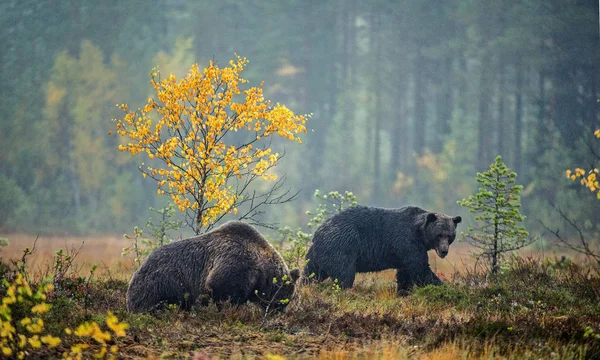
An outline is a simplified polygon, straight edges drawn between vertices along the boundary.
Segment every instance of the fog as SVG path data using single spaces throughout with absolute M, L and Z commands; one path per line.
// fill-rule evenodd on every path
M 554 0 L 500 1 L 435 0 L 415 1 L 294 1 L 189 1 L 181 0 L 89 1 L 0 1 L 0 229 L 7 231 L 90 234 L 131 232 L 133 225 L 144 225 L 150 215 L 149 207 L 161 208 L 167 199 L 156 195 L 156 182 L 141 177 L 136 165 L 146 160 L 119 153 L 115 137 L 107 134 L 114 125 L 110 119 L 121 114 L 114 104 L 126 103 L 139 108 L 152 93 L 148 75 L 155 65 L 164 73 L 185 74 L 194 62 L 205 68 L 211 60 L 224 67 L 237 54 L 250 60 L 244 75 L 253 86 L 264 80 L 265 97 L 284 104 L 299 114 L 311 114 L 301 145 L 275 141 L 272 148 L 286 154 L 275 173 L 286 176 L 286 187 L 300 193 L 295 201 L 266 209 L 265 219 L 278 225 L 301 226 L 307 222 L 306 210 L 315 209 L 314 191 L 353 191 L 361 204 L 388 207 L 414 205 L 467 218 L 470 214 L 455 203 L 476 191 L 475 173 L 485 171 L 498 154 L 517 175 L 517 183 L 523 185 L 522 202 L 529 230 L 544 234 L 542 223 L 573 232 L 554 209 L 558 208 L 593 234 L 600 218 L 600 200 L 585 187 L 564 177 L 567 169 L 596 167 L 599 152 L 594 130 L 600 128 L 598 2 Z

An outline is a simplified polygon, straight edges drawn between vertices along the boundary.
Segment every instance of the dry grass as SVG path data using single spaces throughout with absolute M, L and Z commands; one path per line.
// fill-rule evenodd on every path
M 55 252 L 59 249 L 81 249 L 75 262 L 86 271 L 93 264 L 100 265 L 100 270 L 104 269 L 121 270 L 132 268 L 133 261 L 132 257 L 122 257 L 121 252 L 124 247 L 131 245 L 131 241 L 121 236 L 107 235 L 92 237 L 58 236 L 39 236 L 36 246 L 37 252 L 31 256 L 32 265 L 42 267 L 51 262 Z M 472 249 L 469 245 L 462 243 L 456 243 L 451 246 L 450 254 L 444 259 L 440 259 L 433 251 L 429 252 L 430 265 L 434 271 L 443 278 L 448 278 L 457 272 L 463 272 L 467 268 L 473 268 L 474 261 L 471 255 Z M 13 258 L 19 258 L 26 247 L 32 247 L 36 237 L 35 235 L 26 235 L 18 233 L 0 234 L 0 236 L 10 239 L 10 246 L 0 249 L 0 258 L 8 259 Z M 561 249 L 557 252 L 553 251 L 546 251 L 542 252 L 528 247 L 519 251 L 520 256 L 553 257 L 566 255 L 578 262 L 582 262 L 586 259 L 580 255 Z M 394 280 L 394 271 L 382 272 L 378 277 L 387 280 Z M 359 274 L 357 279 L 366 278 L 366 274 Z
M 80 274 L 87 273 L 93 264 L 98 265 L 97 275 L 101 275 L 108 271 L 117 275 L 121 274 L 128 276 L 132 273 L 132 256 L 125 257 L 121 256 L 123 248 L 130 245 L 130 241 L 122 237 L 114 236 L 83 237 L 63 236 L 41 236 L 37 237 L 33 235 L 13 234 L 0 234 L 0 237 L 8 238 L 10 242 L 9 246 L 0 249 L 0 258 L 5 259 L 21 258 L 24 248 L 32 248 L 35 242 L 35 253 L 29 257 L 29 263 L 33 273 L 46 271 L 47 266 L 51 263 L 56 251 L 60 249 L 66 250 L 71 249 L 79 251 L 74 262 Z
M 133 262 L 132 256 L 122 257 L 121 253 L 124 247 L 131 245 L 131 241 L 120 236 L 108 235 L 107 236 L 85 237 L 63 236 L 39 236 L 36 245 L 36 253 L 31 256 L 30 260 L 34 270 L 40 270 L 52 261 L 53 256 L 58 249 L 81 249 L 75 261 L 82 271 L 87 272 L 93 263 L 99 265 L 99 274 L 108 269 L 120 273 L 126 270 L 131 271 Z M 473 259 L 471 255 L 471 249 L 468 245 L 457 243 L 452 245 L 450 253 L 445 259 L 440 259 L 432 250 L 429 254 L 432 269 L 443 278 L 449 278 L 453 273 L 463 271 L 467 267 L 473 267 Z M 0 235 L 10 240 L 10 246 L 0 249 L 0 258 L 8 259 L 21 257 L 23 249 L 33 246 L 36 236 L 16 233 L 9 233 Z M 378 277 L 387 280 L 394 281 L 394 271 L 382 272 Z M 534 251 L 530 249 L 523 249 L 520 254 L 529 254 Z M 366 278 L 366 274 L 359 274 L 357 279 Z M 554 256 L 557 254 L 549 253 L 546 256 Z
M 80 250 L 74 262 L 80 274 L 86 274 L 93 264 L 99 265 L 96 275 L 101 275 L 108 272 L 125 280 L 133 271 L 133 256 L 122 257 L 121 253 L 124 247 L 130 246 L 131 241 L 120 236 L 108 235 L 106 236 L 87 237 L 65 236 L 39 236 L 35 248 L 35 253 L 29 258 L 31 269 L 34 273 L 44 271 L 52 261 L 53 257 L 58 249 L 69 249 Z M 469 247 L 462 244 L 456 244 L 452 246 L 450 254 L 442 260 L 433 252 L 429 253 L 432 269 L 442 278 L 450 278 L 455 272 L 464 270 L 468 266 L 472 266 L 472 259 Z M 0 237 L 9 238 L 10 246 L 0 249 L 0 258 L 7 259 L 21 258 L 24 248 L 32 248 L 37 236 L 33 235 L 15 234 L 0 234 Z M 378 274 L 378 278 L 394 282 L 395 276 L 394 271 L 386 271 Z M 395 296 L 395 289 L 391 286 L 389 292 L 377 294 L 377 296 Z M 366 279 L 370 277 L 365 274 L 359 274 L 357 279 Z

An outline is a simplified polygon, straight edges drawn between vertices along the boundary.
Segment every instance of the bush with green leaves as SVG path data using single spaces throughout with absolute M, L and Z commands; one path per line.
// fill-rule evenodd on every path
M 131 253 L 135 255 L 134 262 L 137 267 L 142 263 L 143 259 L 155 250 L 163 245 L 170 243 L 172 239 L 168 237 L 169 231 L 176 231 L 180 229 L 182 222 L 175 220 L 175 208 L 173 203 L 169 203 L 166 207 L 157 210 L 151 207 L 150 210 L 156 213 L 160 216 L 160 221 L 156 225 L 150 217 L 145 228 L 151 233 L 151 237 L 145 237 L 143 229 L 135 226 L 133 235 L 124 234 L 125 238 L 132 240 L 132 245 L 123 249 L 122 256 L 126 256 Z
M 310 211 L 305 212 L 307 215 L 312 216 L 307 225 L 309 233 L 304 232 L 301 228 L 292 229 L 288 227 L 279 230 L 282 237 L 282 243 L 287 243 L 292 244 L 288 251 L 283 252 L 283 256 L 286 262 L 292 267 L 301 267 L 305 266 L 305 257 L 313 236 L 312 232 L 318 228 L 322 223 L 332 216 L 349 207 L 356 206 L 358 202 L 356 197 L 352 192 L 346 191 L 343 195 L 337 191 L 332 191 L 326 194 L 321 194 L 318 188 L 315 192 L 314 197 L 320 201 L 314 214 Z
M 6 275 L 10 270 L 8 263 L 5 263 L 0 257 L 0 277 L 3 278 L 5 277 L 5 273 Z M 3 247 L 8 246 L 10 243 L 8 239 L 6 238 L 0 238 L 0 252 L 2 248 Z
M 501 156 L 497 156 L 487 171 L 477 174 L 476 180 L 480 187 L 477 193 L 467 199 L 459 200 L 458 204 L 469 209 L 475 216 L 474 218 L 477 225 L 469 228 L 467 232 L 461 233 L 464 240 L 481 250 L 474 255 L 479 258 L 483 257 L 489 261 L 491 271 L 494 275 L 499 267 L 499 262 L 504 254 L 524 247 L 532 243 L 534 239 L 530 238 L 528 232 L 522 224 L 525 218 L 520 212 L 520 193 L 524 187 L 516 184 L 517 173 L 511 171 L 504 163 Z

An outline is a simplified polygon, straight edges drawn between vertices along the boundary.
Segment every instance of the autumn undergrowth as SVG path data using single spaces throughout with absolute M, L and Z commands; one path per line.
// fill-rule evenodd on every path
M 60 357 L 82 341 L 64 332 L 66 328 L 75 330 L 80 323 L 96 323 L 101 331 L 108 332 L 107 319 L 113 316 L 129 326 L 124 337 L 114 335 L 102 345 L 90 338 L 88 355 L 118 349 L 118 358 L 145 358 L 150 357 L 183 358 L 197 356 L 208 358 L 288 358 L 356 359 L 377 358 L 500 358 L 504 357 L 545 358 L 594 358 L 600 356 L 600 279 L 597 268 L 563 259 L 539 259 L 531 257 L 514 257 L 501 268 L 496 276 L 490 277 L 486 273 L 470 269 L 452 274 L 444 286 L 417 288 L 411 296 L 397 297 L 391 276 L 383 274 L 361 274 L 352 290 L 342 290 L 332 282 L 301 284 L 284 314 L 270 314 L 262 328 L 263 312 L 256 305 L 226 306 L 220 313 L 214 305 L 187 312 L 174 308 L 153 316 L 127 313 L 125 303 L 127 276 L 116 278 L 108 275 L 96 276 L 70 274 L 53 283 L 41 279 L 49 274 L 29 274 L 32 289 L 52 285 L 45 301 L 49 306 L 43 314 L 34 317 L 43 319 L 44 329 L 37 337 L 48 336 L 46 342 L 61 338 L 62 342 L 52 347 L 46 345 L 41 352 L 30 351 L 31 357 Z M 5 274 L 6 282 L 0 288 L 0 297 L 6 298 L 10 283 L 19 277 L 13 273 Z M 31 312 L 22 305 L 13 316 L 26 318 Z

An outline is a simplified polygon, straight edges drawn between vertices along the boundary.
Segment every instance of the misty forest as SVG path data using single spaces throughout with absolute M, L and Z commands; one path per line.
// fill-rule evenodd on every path
M 600 358 L 600 187 L 597 177 L 600 158 L 600 48 L 599 3 L 591 0 L 411 0 L 303 0 L 236 0 L 22 1 L 0 1 L 0 270 L 2 274 L 0 324 L 8 329 L 0 337 L 1 355 L 11 358 L 161 357 L 294 359 L 453 358 Z M 302 266 L 314 231 L 336 212 L 357 204 L 388 209 L 414 205 L 434 212 L 463 217 L 447 260 L 429 252 L 431 267 L 445 285 L 419 287 L 406 296 L 397 296 L 394 272 L 360 274 L 353 288 L 345 291 L 334 281 L 321 283 L 301 278 L 284 314 L 253 306 L 200 307 L 188 313 L 174 305 L 158 315 L 128 313 L 124 299 L 130 277 L 154 249 L 169 242 L 209 231 L 228 220 L 240 219 L 255 226 L 281 253 L 289 267 Z

